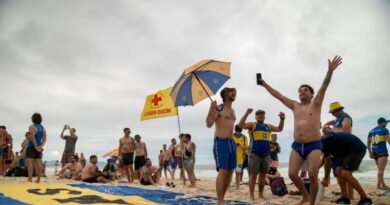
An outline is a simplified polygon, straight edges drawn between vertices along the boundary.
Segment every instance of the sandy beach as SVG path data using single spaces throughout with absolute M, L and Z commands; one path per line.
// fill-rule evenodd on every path
M 215 181 L 212 179 L 201 179 L 197 181 L 197 188 L 191 188 L 182 184 L 182 182 L 176 181 L 176 187 L 174 188 L 163 185 L 157 186 L 143 186 L 138 183 L 138 181 L 132 184 L 124 183 L 123 181 L 110 183 L 109 185 L 116 185 L 137 187 L 146 189 L 161 190 L 184 193 L 184 197 L 199 196 L 199 195 L 215 197 Z M 300 196 L 287 195 L 280 197 L 272 195 L 270 187 L 266 186 L 264 191 L 265 197 L 269 200 L 263 201 L 258 199 L 252 204 L 292 204 L 296 202 L 300 199 Z M 226 195 L 226 200 L 237 200 L 249 202 L 248 184 L 243 183 L 238 191 L 234 186 L 230 187 Z M 374 185 L 367 184 L 363 184 L 364 189 L 370 198 L 372 198 L 373 202 L 378 205 L 383 205 L 390 204 L 390 196 L 378 196 L 378 192 Z M 332 181 L 331 185 L 325 189 L 323 200 L 319 202 L 320 205 L 333 204 L 332 202 L 336 200 L 340 195 L 336 195 L 339 191 L 338 185 Z M 7 184 L 25 184 L 28 178 L 22 177 L 0 177 L 1 182 L 0 186 L 7 186 Z M 81 183 L 77 181 L 67 180 L 59 180 L 54 176 L 51 176 L 43 178 L 42 183 L 62 183 L 66 184 L 73 183 Z M 355 199 L 352 200 L 352 204 L 356 204 L 358 200 L 358 194 L 355 192 Z M 292 185 L 287 184 L 288 190 L 296 190 L 296 188 Z M 160 184 L 165 184 L 165 178 L 162 179 Z

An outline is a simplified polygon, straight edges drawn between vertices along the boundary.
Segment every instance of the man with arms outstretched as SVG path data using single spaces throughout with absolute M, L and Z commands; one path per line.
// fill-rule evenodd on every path
M 283 95 L 274 89 L 263 80 L 261 82 L 264 87 L 269 93 L 280 101 L 286 106 L 293 111 L 294 119 L 294 144 L 293 142 L 289 162 L 289 176 L 299 190 L 303 197 L 300 203 L 310 202 L 310 204 L 315 204 L 316 197 L 318 189 L 318 173 L 321 160 L 320 160 L 322 153 L 321 135 L 320 130 L 321 125 L 320 121 L 321 117 L 321 109 L 326 90 L 329 84 L 334 71 L 342 62 L 342 58 L 336 55 L 333 60 L 328 60 L 328 71 L 324 80 L 316 96 L 314 96 L 314 91 L 312 87 L 305 84 L 300 86 L 298 91 L 300 102 L 295 101 Z M 310 196 L 306 191 L 302 180 L 298 175 L 300 168 L 305 160 L 307 160 L 310 183 Z
M 230 184 L 232 177 L 232 173 L 236 166 L 236 146 L 232 138 L 233 134 L 233 130 L 236 117 L 232 104 L 236 97 L 236 92 L 235 88 L 224 88 L 220 94 L 224 104 L 217 106 L 216 100 L 212 102 L 206 119 L 206 124 L 208 128 L 211 128 L 215 122 L 214 145 L 213 151 L 216 164 L 218 175 L 216 181 L 217 203 L 219 205 L 224 204 L 224 196 Z
M 273 125 L 269 124 L 265 124 L 265 111 L 261 110 L 256 111 L 255 116 L 257 122 L 246 122 L 247 117 L 251 114 L 253 110 L 252 108 L 248 108 L 246 112 L 239 122 L 239 126 L 249 131 L 251 140 L 251 144 L 250 148 L 248 161 L 249 167 L 248 166 L 249 174 L 249 187 L 250 197 L 253 202 L 255 200 L 254 195 L 254 191 L 257 178 L 258 176 L 258 191 L 260 199 L 265 199 L 263 193 L 266 178 L 266 174 L 269 172 L 270 150 L 271 132 L 282 132 L 284 125 L 285 114 L 282 112 L 279 113 L 280 121 L 278 126 Z

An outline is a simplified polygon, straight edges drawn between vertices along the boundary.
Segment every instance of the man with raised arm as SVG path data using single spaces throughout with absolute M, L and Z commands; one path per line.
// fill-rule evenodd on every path
M 300 102 L 290 99 L 274 89 L 263 80 L 261 80 L 262 86 L 273 96 L 283 103 L 287 107 L 293 111 L 294 119 L 294 141 L 292 145 L 292 149 L 289 162 L 289 176 L 290 178 L 303 196 L 300 204 L 307 202 L 311 204 L 315 204 L 317 192 L 318 192 L 318 173 L 321 160 L 320 160 L 322 153 L 321 135 L 320 130 L 321 125 L 320 121 L 321 117 L 321 109 L 325 93 L 329 85 L 333 73 L 342 62 L 342 58 L 336 55 L 333 60 L 328 60 L 328 71 L 322 84 L 316 96 L 314 96 L 314 91 L 312 87 L 306 84 L 300 86 L 298 90 Z M 310 196 L 306 190 L 305 190 L 303 182 L 298 175 L 300 168 L 305 160 L 307 160 L 310 183 Z
M 279 113 L 280 121 L 278 126 L 273 125 L 265 123 L 265 111 L 261 110 L 256 111 L 255 116 L 256 122 L 246 122 L 248 116 L 252 113 L 253 109 L 249 107 L 244 115 L 240 120 L 239 125 L 242 129 L 246 129 L 250 132 L 251 143 L 248 161 L 249 178 L 249 187 L 250 197 L 253 202 L 255 200 L 254 195 L 254 191 L 256 182 L 258 176 L 258 193 L 260 199 L 265 199 L 263 193 L 265 183 L 266 179 L 266 174 L 269 172 L 270 150 L 271 132 L 281 132 L 284 126 L 285 114 L 282 112 Z
M 232 108 L 232 104 L 236 97 L 236 88 L 227 88 L 227 87 L 222 90 L 220 94 L 224 104 L 217 106 L 216 100 L 212 102 L 206 119 L 206 127 L 211 128 L 215 122 L 214 145 L 213 151 L 216 164 L 216 166 L 218 173 L 216 181 L 217 203 L 219 205 L 224 204 L 224 196 L 230 184 L 232 178 L 232 174 L 236 166 L 236 146 L 232 138 L 233 134 L 233 130 L 235 123 L 236 118 L 234 109 Z

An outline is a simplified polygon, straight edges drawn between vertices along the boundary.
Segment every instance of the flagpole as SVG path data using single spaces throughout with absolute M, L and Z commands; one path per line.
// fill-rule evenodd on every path
M 178 106 L 177 109 L 177 116 L 178 124 L 179 134 L 181 134 L 181 127 L 180 123 L 180 119 L 179 115 L 180 117 Z

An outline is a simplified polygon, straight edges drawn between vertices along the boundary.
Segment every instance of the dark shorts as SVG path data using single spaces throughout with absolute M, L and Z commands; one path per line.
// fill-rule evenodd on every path
M 3 156 L 4 154 L 4 148 L 0 148 L 0 156 Z
M 378 160 L 378 158 L 385 157 L 387 158 L 389 156 L 388 153 L 378 153 L 374 152 L 372 153 L 373 155 L 375 160 Z
M 136 156 L 134 162 L 134 163 L 135 170 L 138 170 L 144 166 L 146 161 L 146 157 L 144 156 Z
M 301 144 L 294 141 L 291 147 L 292 147 L 292 149 L 296 151 L 301 157 L 301 158 L 305 160 L 309 154 L 313 151 L 319 149 L 317 150 L 322 150 L 322 144 L 320 140 L 319 140 L 317 141 L 316 141 L 304 144 Z
M 125 166 L 129 165 L 133 165 L 134 155 L 134 153 L 132 152 L 130 153 L 126 153 L 122 154 L 122 159 L 124 167 Z
M 167 169 L 170 165 L 170 161 L 169 160 L 165 160 L 167 161 L 164 161 L 163 169 L 166 170 L 167 170 Z
M 225 138 L 215 137 L 214 142 L 213 152 L 216 164 L 216 168 L 218 172 L 219 169 L 224 169 L 233 170 L 235 169 L 237 164 L 236 161 L 236 145 L 232 138 Z
M 70 157 L 75 155 L 74 154 L 74 153 L 69 152 L 65 152 L 62 154 L 61 163 L 66 164 L 64 163 L 69 163 L 70 161 Z
M 27 147 L 26 152 L 26 158 L 35 159 L 41 159 L 42 157 L 42 152 L 38 152 L 34 147 Z
M 343 168 L 344 169 L 352 171 L 357 171 L 360 166 L 361 163 L 366 153 L 366 150 L 363 150 L 363 151 L 357 154 L 352 154 L 347 156 L 340 160 L 340 164 L 338 164 L 338 166 Z
M 248 155 L 245 155 L 243 165 L 242 164 L 242 169 L 244 169 L 248 167 L 249 166 L 248 163 Z
M 86 178 L 88 179 L 83 180 L 83 182 L 90 183 L 98 183 L 97 178 L 99 177 L 95 176 L 97 177 Z
M 143 177 L 140 182 L 142 186 L 143 185 L 151 185 L 153 184 L 148 181 L 144 181 Z
M 248 163 L 249 161 L 249 165 L 248 169 L 249 173 L 250 174 L 267 173 L 269 170 L 269 156 L 260 156 L 256 154 L 250 153 L 249 156 Z

